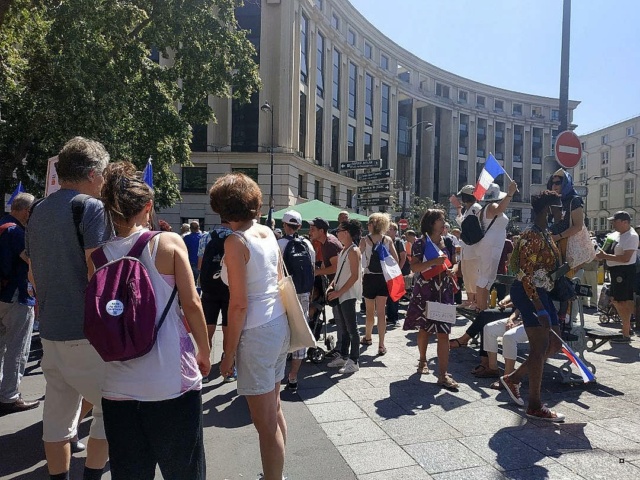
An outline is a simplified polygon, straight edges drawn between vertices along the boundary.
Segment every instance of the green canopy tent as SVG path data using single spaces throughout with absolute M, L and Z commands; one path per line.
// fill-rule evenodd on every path
M 319 200 L 311 200 L 311 201 L 284 208 L 273 213 L 273 217 L 276 221 L 276 225 L 281 227 L 282 223 L 282 217 L 287 211 L 294 210 L 301 214 L 303 221 L 303 227 L 309 228 L 308 222 L 317 217 L 324 218 L 333 229 L 338 226 L 337 218 L 339 213 L 346 210 L 325 203 Z M 360 215 L 349 211 L 349 219 L 355 219 L 365 223 L 368 219 L 368 216 Z M 267 215 L 262 215 L 261 220 L 266 223 Z

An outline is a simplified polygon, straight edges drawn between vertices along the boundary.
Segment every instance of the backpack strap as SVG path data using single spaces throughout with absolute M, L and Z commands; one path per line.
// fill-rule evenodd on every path
M 172 293 L 165 307 L 158 323 L 158 325 L 156 329 L 156 335 L 159 330 L 163 324 L 170 309 L 172 305 L 178 291 L 177 284 L 173 289 Z M 154 232 L 157 233 L 161 233 L 159 232 Z
M 157 235 L 162 232 L 156 231 L 146 231 L 141 234 L 127 255 L 131 257 L 139 258 L 148 242 Z
M 73 220 L 79 244 L 82 250 L 84 250 L 84 240 L 83 235 L 80 230 L 80 225 L 82 221 L 85 207 L 85 204 L 90 197 L 89 195 L 85 194 L 77 194 L 72 200 L 71 206 L 72 210 Z
M 481 209 L 479 213 L 480 217 L 479 216 L 480 223 L 481 229 L 482 227 L 482 218 L 484 213 L 484 209 L 489 205 L 487 204 L 481 208 Z M 494 223 L 498 217 L 496 214 L 488 226 L 486 230 L 484 230 L 484 234 L 486 235 L 486 234 Z

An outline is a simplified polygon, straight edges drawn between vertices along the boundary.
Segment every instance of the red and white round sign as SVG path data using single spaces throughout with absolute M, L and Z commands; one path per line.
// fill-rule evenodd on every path
M 579 163 L 582 156 L 582 149 L 579 137 L 572 131 L 567 130 L 560 133 L 556 139 L 555 148 L 555 153 L 556 159 L 560 165 L 566 168 L 573 168 Z
M 406 219 L 401 219 L 398 221 L 398 225 L 401 230 L 405 230 L 408 228 L 409 224 L 408 220 Z

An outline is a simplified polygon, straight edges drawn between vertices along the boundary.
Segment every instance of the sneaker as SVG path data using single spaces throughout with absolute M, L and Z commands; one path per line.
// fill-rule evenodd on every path
M 339 350 L 335 349 L 333 349 L 327 353 L 325 357 L 328 358 L 332 359 L 341 358 L 342 356 Z
M 234 365 L 233 374 L 224 378 L 224 383 L 230 383 L 236 381 L 237 381 L 237 370 L 235 366 Z
M 70 444 L 71 452 L 74 453 L 79 453 L 85 450 L 86 450 L 86 445 L 83 443 L 79 441 L 78 435 L 77 435 L 71 439 Z
M 544 404 L 540 409 L 534 410 L 528 408 L 525 415 L 529 418 L 547 421 L 554 422 L 563 422 L 566 415 L 552 411 Z
M 340 357 L 335 358 L 330 362 L 329 362 L 327 366 L 333 368 L 340 368 L 345 366 L 347 362 L 347 360 L 343 359 L 340 355 Z
M 297 389 L 298 385 L 297 378 L 296 381 L 291 381 L 289 378 L 285 387 L 285 390 L 289 391 L 290 393 L 295 394 L 297 393 Z
M 351 359 L 348 359 L 343 367 L 339 369 L 339 373 L 341 374 L 345 374 L 354 373 L 359 371 L 359 365 Z
M 508 376 L 501 376 L 499 380 L 504 387 L 511 398 L 516 404 L 520 406 L 524 406 L 524 402 L 520 395 L 519 389 L 520 387 L 520 383 L 516 383 L 512 382 Z

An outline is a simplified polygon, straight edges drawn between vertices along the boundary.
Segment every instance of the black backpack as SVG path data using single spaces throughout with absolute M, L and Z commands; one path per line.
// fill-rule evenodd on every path
M 309 293 L 312 291 L 315 277 L 314 268 L 311 259 L 311 254 L 308 246 L 301 237 L 296 235 L 283 237 L 289 240 L 283 252 L 283 260 L 289 275 L 293 278 L 294 285 L 298 294 Z
M 381 261 L 378 253 L 376 249 L 379 244 L 384 242 L 384 235 L 381 242 L 374 243 L 371 237 L 371 235 L 367 235 L 367 237 L 372 244 L 371 256 L 369 259 L 369 263 L 367 267 L 369 273 L 382 273 Z
M 204 294 L 221 298 L 229 298 L 229 293 L 228 286 L 220 279 L 221 261 L 224 254 L 224 243 L 230 232 L 221 232 L 213 229 L 210 233 L 211 239 L 206 246 L 203 254 L 200 275 L 200 286 Z
M 482 240 L 497 218 L 499 216 L 495 216 L 485 231 L 483 230 L 481 222 L 486 205 L 480 209 L 479 215 L 471 214 L 464 219 L 461 225 L 461 234 L 460 239 L 467 245 L 472 245 L 476 244 Z

